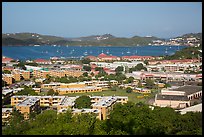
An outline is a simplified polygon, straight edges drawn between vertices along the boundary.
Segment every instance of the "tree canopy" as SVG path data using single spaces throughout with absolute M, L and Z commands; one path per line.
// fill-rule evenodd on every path
M 80 109 L 83 108 L 91 108 L 91 98 L 88 96 L 84 95 L 82 96 L 81 96 L 75 100 L 75 106 L 74 104 L 75 107 Z

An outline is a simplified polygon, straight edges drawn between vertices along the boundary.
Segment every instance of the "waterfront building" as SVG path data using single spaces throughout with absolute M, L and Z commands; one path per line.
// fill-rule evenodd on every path
M 131 56 L 122 56 L 121 58 L 122 60 L 133 61 L 138 61 L 151 60 L 155 59 L 155 57 L 149 56 L 137 56 L 133 55 Z
M 13 60 L 12 58 L 2 57 L 2 63 L 8 64 L 9 63 Z
M 37 59 L 33 61 L 36 62 L 38 64 L 51 64 L 53 63 L 49 60 L 41 59 Z

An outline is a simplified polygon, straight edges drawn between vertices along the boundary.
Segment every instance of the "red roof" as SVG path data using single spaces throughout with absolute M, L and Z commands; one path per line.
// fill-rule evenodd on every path
M 103 53 L 102 53 L 97 56 L 99 57 L 107 57 L 109 55 L 107 55 Z
M 131 56 L 122 56 L 122 58 L 133 59 L 148 58 L 154 58 L 151 56 L 138 56 L 135 55 Z
M 91 58 L 89 59 L 93 58 L 94 59 L 98 57 L 92 56 L 88 56 L 85 58 Z
M 7 57 L 3 58 L 2 56 L 2 62 L 9 62 L 14 59 L 11 58 L 5 58 Z
M 38 59 L 34 60 L 34 62 L 50 62 L 50 61 L 43 59 Z
M 202 77 L 202 74 L 197 74 L 196 77 Z

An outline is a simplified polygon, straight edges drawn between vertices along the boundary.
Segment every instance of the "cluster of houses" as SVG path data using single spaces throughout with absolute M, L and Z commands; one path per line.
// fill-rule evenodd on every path
M 152 45 L 182 45 L 191 46 L 195 46 L 200 45 L 201 40 L 200 38 L 191 36 L 192 37 L 181 38 L 183 37 L 172 38 L 167 41 L 161 40 L 155 40 L 151 43 L 149 44 Z

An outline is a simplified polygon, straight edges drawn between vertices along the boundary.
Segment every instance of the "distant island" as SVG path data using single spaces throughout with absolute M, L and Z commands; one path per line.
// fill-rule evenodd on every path
M 23 46 L 54 45 L 75 46 L 137 46 L 156 45 L 154 46 L 163 45 L 182 45 L 193 46 L 200 45 L 202 42 L 202 33 L 194 33 L 184 34 L 184 35 L 173 38 L 167 40 L 153 36 L 147 36 L 143 37 L 139 36 L 135 36 L 130 38 L 120 37 L 116 37 L 110 34 L 98 35 L 94 35 L 85 37 L 73 38 L 67 38 L 55 36 L 36 34 L 38 33 L 4 33 L 6 34 L 2 34 L 2 45 L 5 46 Z

